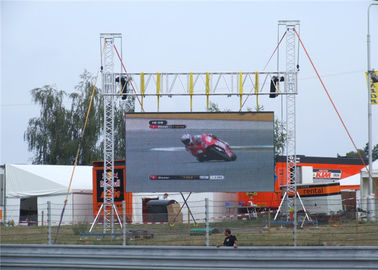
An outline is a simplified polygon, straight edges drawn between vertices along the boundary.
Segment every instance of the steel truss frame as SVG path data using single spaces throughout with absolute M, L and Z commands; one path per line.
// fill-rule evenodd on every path
M 266 95 L 270 94 L 269 89 L 271 76 L 285 76 L 285 72 L 208 72 L 162 73 L 118 73 L 114 76 L 123 76 L 131 78 L 135 91 L 128 94 L 134 96 L 185 96 L 192 95 L 196 96 L 213 95 L 221 95 L 225 96 L 240 95 Z M 278 88 L 279 94 L 285 95 L 286 93 Z
M 294 195 L 293 199 L 289 196 L 287 196 L 287 205 L 288 209 L 294 209 L 294 213 L 296 213 L 296 197 L 297 193 L 296 186 L 296 94 L 286 96 L 286 118 L 287 140 L 286 145 L 287 167 L 287 177 L 286 192 L 290 195 Z M 296 39 L 294 27 L 300 23 L 296 21 L 280 21 L 279 23 L 283 24 L 286 28 L 286 72 L 285 89 L 290 93 L 297 93 L 297 76 L 295 48 L 296 48 L 295 43 Z M 294 221 L 296 225 L 296 215 L 294 215 Z
M 206 96 L 207 100 L 207 108 L 209 108 L 209 96 L 238 96 L 240 99 L 240 110 L 243 106 L 243 96 L 255 95 L 258 103 L 258 95 L 270 95 L 270 82 L 273 76 L 284 77 L 286 73 L 280 72 L 248 72 L 190 72 L 174 73 L 170 72 L 158 73 L 118 73 L 114 75 L 117 77 L 124 77 L 131 81 L 133 91 L 127 91 L 129 96 L 137 96 L 141 97 L 141 107 L 143 111 L 144 98 L 153 96 L 158 98 L 158 104 L 157 109 L 159 112 L 159 98 L 165 96 L 171 97 L 176 96 L 190 96 L 190 108 L 192 111 L 192 100 L 193 96 Z M 281 95 L 286 95 L 285 89 L 282 91 L 279 86 L 279 82 L 277 82 L 275 91 Z M 122 93 L 115 93 L 116 96 Z M 118 86 L 119 90 L 122 87 Z
M 297 175 L 296 140 L 296 105 L 297 83 L 297 78 L 298 68 L 296 64 L 297 57 L 296 56 L 296 35 L 294 30 L 299 24 L 299 20 L 283 20 L 279 22 L 279 26 L 284 26 L 286 29 L 286 67 L 285 88 L 287 93 L 286 98 L 286 129 L 287 133 L 286 144 L 286 184 L 281 202 L 274 219 L 278 217 L 279 213 L 282 212 L 282 207 L 286 199 L 286 207 L 287 219 L 289 219 L 290 211 L 293 211 L 293 221 L 294 225 L 293 228 L 294 246 L 296 246 L 297 218 L 297 197 L 301 205 L 301 206 L 305 213 L 305 219 L 311 220 L 306 210 L 302 200 L 297 190 L 297 181 L 296 177 Z M 303 227 L 304 219 L 302 225 Z
M 296 230 L 297 218 L 296 199 L 298 194 L 296 188 L 296 106 L 295 102 L 297 91 L 297 77 L 295 35 L 294 28 L 299 25 L 299 20 L 279 21 L 279 26 L 283 24 L 286 28 L 286 72 L 197 72 L 175 73 L 114 73 L 114 39 L 122 39 L 121 34 L 106 33 L 100 35 L 100 40 L 104 41 L 102 60 L 102 72 L 104 104 L 104 202 L 102 208 L 104 212 L 104 234 L 111 229 L 112 233 L 114 229 L 114 212 L 116 213 L 119 223 L 122 227 L 117 210 L 114 206 L 114 120 L 114 97 L 122 95 L 118 87 L 121 80 L 117 83 L 115 79 L 122 76 L 131 81 L 134 92 L 128 90 L 126 95 L 142 97 L 141 106 L 143 109 L 143 98 L 149 96 L 159 97 L 164 96 L 208 96 L 240 96 L 240 106 L 242 110 L 242 97 L 252 95 L 269 95 L 272 76 L 284 77 L 284 89 L 280 90 L 278 85 L 276 86 L 278 94 L 286 96 L 286 127 L 287 137 L 286 146 L 287 168 L 287 183 L 285 193 L 281 202 L 280 208 L 286 198 L 287 202 L 287 210 L 294 208 L 294 243 L 296 243 Z M 98 217 L 99 213 L 92 225 L 91 231 Z M 304 205 L 300 199 L 304 210 Z
M 110 232 L 113 236 L 114 230 L 114 212 L 118 222 L 122 229 L 122 223 L 117 208 L 114 203 L 114 97 L 112 94 L 116 92 L 115 85 L 114 60 L 114 46 L 116 39 L 120 40 L 122 38 L 121 34 L 111 33 L 105 33 L 100 35 L 100 42 L 103 43 L 101 59 L 102 85 L 102 93 L 104 97 L 104 160 L 103 185 L 103 202 L 89 231 L 91 232 L 98 221 L 102 210 L 103 212 L 103 234 Z

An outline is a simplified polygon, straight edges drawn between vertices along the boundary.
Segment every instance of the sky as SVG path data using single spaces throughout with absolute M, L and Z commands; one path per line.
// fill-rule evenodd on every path
M 217 72 L 262 71 L 277 44 L 277 36 L 283 33 L 278 27 L 278 20 L 300 20 L 300 36 L 314 64 L 319 72 L 357 147 L 363 148 L 368 140 L 368 97 L 365 73 L 367 69 L 367 9 L 370 1 L 355 1 L 24 1 L 1 1 L 1 105 L 0 164 L 31 164 L 33 155 L 28 149 L 24 136 L 30 118 L 39 116 L 39 107 L 32 102 L 30 91 L 35 88 L 51 85 L 68 93 L 73 92 L 84 70 L 96 74 L 100 66 L 100 33 L 121 33 L 123 59 L 128 72 Z M 342 155 L 353 150 L 353 146 L 329 101 L 302 47 L 298 51 L 300 70 L 298 74 L 298 94 L 296 98 L 296 152 L 300 155 L 334 157 L 338 154 Z M 370 11 L 371 57 L 371 67 L 378 71 L 378 6 L 373 6 Z M 281 111 L 280 99 L 261 98 L 259 103 L 268 111 L 274 111 L 278 119 Z M 213 100 L 223 110 L 238 110 L 238 99 L 222 97 Z M 378 144 L 378 106 L 372 106 L 372 144 Z M 182 103 L 162 102 L 161 111 L 184 111 Z M 276 59 L 269 63 L 265 71 L 277 71 Z M 146 105 L 147 111 L 154 111 L 156 104 L 151 98 Z M 197 102 L 194 109 L 201 112 L 206 109 L 203 102 Z M 255 107 L 254 98 L 250 98 L 245 106 L 251 108 Z

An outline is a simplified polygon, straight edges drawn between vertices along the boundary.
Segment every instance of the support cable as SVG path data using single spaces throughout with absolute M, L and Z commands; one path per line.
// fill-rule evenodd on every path
M 297 36 L 299 41 L 307 56 L 316 74 L 332 105 L 336 113 L 346 132 L 356 151 L 361 161 L 365 167 L 370 177 L 371 177 L 371 173 L 368 168 L 360 152 L 359 152 L 357 147 L 349 131 L 340 114 L 329 93 L 315 66 L 304 45 L 300 37 L 295 28 L 293 28 Z
M 78 161 L 79 153 L 80 155 L 81 146 L 84 136 L 86 127 L 91 109 L 94 97 L 94 95 L 96 87 L 99 74 L 99 70 L 97 72 L 90 100 L 89 106 L 87 112 L 86 117 L 82 131 L 79 139 L 79 143 L 77 149 L 75 160 L 71 175 L 69 184 L 67 190 L 66 196 L 64 201 L 64 205 L 60 216 L 60 220 L 57 229 L 56 235 L 54 241 L 55 245 L 59 234 L 62 221 L 67 203 L 68 197 L 71 187 L 73 178 Z
M 264 68 L 263 70 L 264 72 L 266 68 L 270 62 L 272 58 L 276 52 L 280 45 L 287 32 L 286 30 L 285 32 L 278 43 L 269 59 Z M 249 97 L 249 94 L 244 101 L 239 111 L 240 113 L 242 110 L 242 109 L 244 106 Z M 252 93 L 252 89 L 251 92 L 249 93 Z
M 263 70 L 264 72 L 266 68 L 270 62 L 272 58 L 278 49 L 278 48 L 280 45 L 283 39 L 286 35 L 287 33 L 287 29 L 281 38 L 279 42 L 275 48 L 271 56 L 265 66 L 264 66 Z
M 125 67 L 122 59 L 115 45 L 115 43 L 113 46 L 120 61 L 123 69 L 126 74 L 127 76 L 128 74 L 128 73 Z M 144 112 L 144 109 L 140 100 L 138 96 L 132 81 L 130 81 L 130 83 L 134 92 L 135 95 L 140 105 L 143 112 Z

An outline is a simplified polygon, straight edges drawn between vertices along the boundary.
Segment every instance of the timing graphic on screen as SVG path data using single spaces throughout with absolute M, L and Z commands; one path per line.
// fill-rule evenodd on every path
M 260 191 L 272 191 L 274 184 L 273 123 L 273 113 L 131 113 L 126 115 L 126 190 L 132 192 L 160 192 L 172 191 L 215 192 L 219 191 L 232 192 L 249 190 Z

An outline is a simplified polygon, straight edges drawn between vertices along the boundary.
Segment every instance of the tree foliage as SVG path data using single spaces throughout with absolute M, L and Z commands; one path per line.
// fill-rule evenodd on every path
M 283 155 L 287 139 L 288 139 L 288 135 L 285 126 L 285 124 L 277 119 L 275 119 L 274 124 L 274 138 L 273 143 L 274 147 L 275 155 Z
M 39 104 L 41 108 L 40 113 L 40 117 L 30 119 L 27 130 L 24 135 L 24 139 L 28 141 L 29 150 L 33 150 L 35 152 L 33 163 L 42 164 L 62 164 L 58 161 L 66 158 L 64 157 L 67 147 L 67 142 L 70 142 L 70 137 L 67 131 L 69 128 L 69 123 L 67 123 L 66 119 L 69 113 L 63 105 L 64 98 L 66 95 L 64 91 L 60 91 L 55 89 L 50 86 L 45 86 L 41 88 L 36 88 L 31 91 L 31 93 L 34 103 Z
M 374 161 L 378 159 L 378 145 L 377 143 L 374 147 L 372 144 L 372 160 Z M 366 157 L 368 157 L 368 152 L 369 154 L 368 147 L 368 143 L 366 143 L 366 145 L 364 149 L 365 154 L 366 152 Z
M 29 120 L 27 130 L 25 131 L 24 138 L 28 143 L 29 150 L 34 152 L 33 164 L 73 164 L 76 154 L 90 102 L 91 96 L 94 87 L 92 75 L 85 71 L 80 77 L 80 81 L 76 87 L 74 93 L 68 94 L 62 90 L 58 90 L 51 86 L 45 86 L 41 88 L 36 88 L 31 91 L 33 102 L 40 105 L 40 115 Z M 100 89 L 96 87 L 94 96 L 84 135 L 82 139 L 78 164 L 91 164 L 94 160 L 103 160 L 103 125 L 104 114 L 103 101 L 100 93 Z M 124 116 L 126 111 L 134 111 L 134 106 L 133 99 L 129 98 L 124 102 L 115 102 L 114 122 L 115 124 L 115 159 L 125 159 L 125 131 Z
M 115 159 L 125 159 L 126 134 L 125 125 L 125 113 L 130 112 L 135 112 L 135 96 L 128 96 L 126 100 L 119 99 L 121 98 L 116 99 L 115 106 L 114 124 L 115 128 L 114 130 L 115 132 L 114 136 L 115 138 L 114 145 Z
M 367 142 L 364 148 L 365 149 L 358 149 L 358 152 L 356 151 L 351 151 L 346 153 L 345 156 L 345 157 L 354 158 L 359 158 L 360 156 L 365 159 L 368 159 L 368 152 L 369 154 L 368 148 L 368 144 Z M 376 146 L 372 146 L 372 160 L 374 161 L 378 159 L 378 144 L 374 145 Z M 360 155 L 358 154 L 359 151 Z
M 362 149 L 358 149 L 358 153 L 357 151 L 351 151 L 346 153 L 345 156 L 345 157 L 352 158 L 359 158 L 361 154 L 362 159 L 363 158 L 366 158 L 366 154 L 364 150 Z
M 218 104 L 210 101 L 209 108 L 208 107 L 208 112 L 221 112 L 221 110 L 219 108 Z

